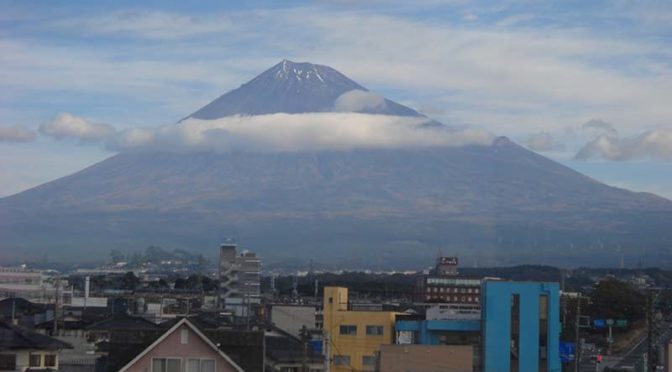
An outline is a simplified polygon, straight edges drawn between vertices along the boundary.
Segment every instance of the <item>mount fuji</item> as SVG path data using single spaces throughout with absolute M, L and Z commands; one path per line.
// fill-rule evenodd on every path
M 44 259 L 105 259 L 110 249 L 137 251 L 156 244 L 168 249 L 181 248 L 213 257 L 222 238 L 234 238 L 244 247 L 259 253 L 267 264 L 290 266 L 313 262 L 336 268 L 412 268 L 428 264 L 438 249 L 461 256 L 463 262 L 485 264 L 539 263 L 565 265 L 616 265 L 622 259 L 662 265 L 672 263 L 672 202 L 659 196 L 610 187 L 522 147 L 504 137 L 495 137 L 487 143 L 444 146 L 372 147 L 295 151 L 124 151 L 76 173 L 0 200 L 0 259 L 7 260 Z M 330 67 L 285 60 L 181 120 L 176 127 L 194 120 L 208 122 L 230 117 L 255 117 L 260 115 L 353 112 L 363 115 L 410 118 L 436 128 L 445 126 L 410 108 L 374 94 Z

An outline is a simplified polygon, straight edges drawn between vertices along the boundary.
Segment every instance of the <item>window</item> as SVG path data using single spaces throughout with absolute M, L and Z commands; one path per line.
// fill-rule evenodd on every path
M 333 359 L 334 364 L 337 365 L 349 365 L 351 364 L 349 355 L 335 355 Z
M 384 327 L 379 325 L 367 325 L 366 328 L 366 335 L 381 336 L 384 334 Z
M 16 370 L 16 355 L 12 354 L 0 354 L 0 370 L 7 371 L 12 371 Z
M 186 372 L 215 372 L 215 359 L 187 359 Z
M 152 358 L 152 372 L 181 372 L 181 359 L 171 358 Z
M 376 364 L 376 357 L 374 356 L 363 356 L 362 359 L 362 364 L 365 366 L 375 366 Z
M 183 344 L 187 344 L 188 342 L 189 330 L 185 328 L 186 329 L 181 329 L 180 338 L 180 343 Z
M 519 320 L 520 312 L 520 294 L 511 294 L 510 329 L 510 353 L 509 360 L 511 372 L 520 372 L 519 366 L 520 336 L 520 324 Z
M 56 365 L 56 355 L 50 354 L 46 354 L 48 355 L 44 355 L 44 366 L 47 367 L 55 367 Z
M 41 354 L 31 354 L 29 358 L 29 366 L 32 367 L 41 367 Z
M 340 334 L 343 335 L 356 335 L 357 333 L 357 326 L 355 325 L 341 325 L 340 328 Z

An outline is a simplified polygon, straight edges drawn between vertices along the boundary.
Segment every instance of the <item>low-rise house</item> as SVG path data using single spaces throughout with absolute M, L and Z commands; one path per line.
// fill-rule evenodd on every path
M 229 372 L 240 372 L 244 370 L 222 351 L 206 336 L 186 318 L 183 318 L 119 370 L 122 372 Z
M 5 371 L 23 371 L 30 369 L 59 370 L 59 354 L 61 350 L 70 348 L 72 347 L 68 344 L 51 337 L 16 326 L 4 321 L 0 321 L 0 370 Z
M 310 339 L 308 334 L 304 335 L 305 341 L 277 328 L 273 328 L 265 332 L 265 371 L 270 372 L 302 371 L 319 372 L 324 371 L 324 358 L 321 352 L 322 340 L 318 340 Z M 315 350 L 315 345 L 319 345 L 319 349 Z
M 102 321 L 93 324 L 87 328 L 88 336 L 88 341 L 94 344 L 96 348 L 96 356 L 98 356 L 96 370 L 110 372 L 117 371 L 135 356 L 136 356 L 139 350 L 143 350 L 163 334 L 165 330 L 158 325 L 141 317 L 134 317 L 123 314 L 116 314 Z
M 13 297 L 0 300 L 0 318 L 13 324 L 29 328 L 31 328 L 35 325 L 53 318 L 53 305 L 34 303 L 19 297 Z

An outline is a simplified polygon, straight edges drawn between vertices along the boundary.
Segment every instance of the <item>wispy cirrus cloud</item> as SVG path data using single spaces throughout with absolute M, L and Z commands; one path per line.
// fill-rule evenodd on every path
M 575 157 L 580 160 L 595 159 L 599 159 L 619 161 L 623 161 L 635 159 L 645 159 L 672 160 L 672 128 L 662 128 L 647 131 L 635 136 L 621 138 L 614 136 L 602 135 L 589 142 L 579 150 Z
M 73 18 L 55 21 L 53 25 L 58 28 L 68 30 L 87 30 L 92 33 L 107 35 L 122 35 L 138 37 L 156 40 L 172 40 L 216 33 L 226 33 L 234 30 L 234 23 L 231 18 L 224 15 L 215 16 L 211 15 L 189 15 L 160 11 L 138 10 L 126 10 L 88 18 Z
M 618 130 L 610 123 L 606 122 L 601 119 L 591 119 L 582 125 L 581 128 L 582 130 L 593 131 L 594 133 L 614 136 L 618 134 Z
M 20 126 L 0 126 L 0 142 L 31 142 L 35 140 L 37 136 L 35 132 L 27 128 Z
M 535 133 L 528 136 L 524 144 L 530 149 L 534 151 L 541 152 L 547 152 L 564 149 L 564 144 L 554 138 L 552 134 L 545 132 Z

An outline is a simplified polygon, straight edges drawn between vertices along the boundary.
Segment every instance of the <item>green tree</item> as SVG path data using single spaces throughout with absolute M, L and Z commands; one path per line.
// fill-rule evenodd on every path
M 136 277 L 134 273 L 129 271 L 124 276 L 122 282 L 122 289 L 133 290 L 134 290 L 138 287 L 140 280 Z
M 634 287 L 628 283 L 619 280 L 615 278 L 608 278 L 601 281 L 594 286 L 594 290 L 591 296 L 590 314 L 592 318 L 607 319 L 624 319 L 633 322 L 644 318 L 646 310 L 646 300 L 645 295 L 640 292 Z

